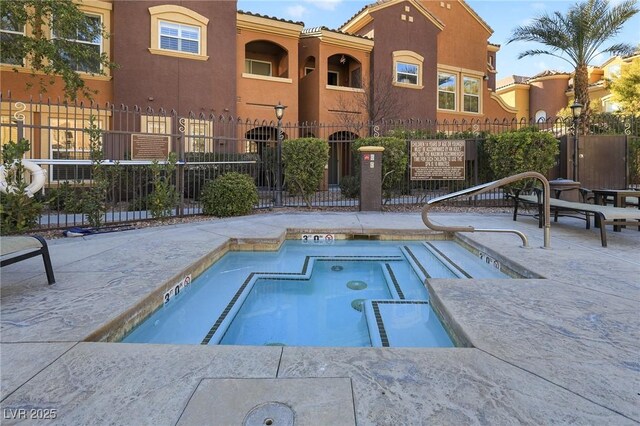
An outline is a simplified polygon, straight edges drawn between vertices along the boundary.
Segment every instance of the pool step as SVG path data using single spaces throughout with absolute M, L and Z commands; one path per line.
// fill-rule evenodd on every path
M 373 347 L 453 347 L 453 344 L 427 301 L 417 300 L 365 300 L 363 308 Z
M 425 245 L 418 243 L 403 245 L 401 250 L 416 274 L 423 282 L 428 278 L 466 278 L 463 274 L 447 261 L 437 254 L 430 250 Z
M 454 268 L 466 278 L 476 278 L 480 279 L 487 278 L 510 278 L 499 270 L 500 264 L 495 262 L 490 258 L 481 259 L 454 241 L 429 241 L 423 243 L 424 247 L 440 259 L 441 259 L 450 267 L 455 262 Z

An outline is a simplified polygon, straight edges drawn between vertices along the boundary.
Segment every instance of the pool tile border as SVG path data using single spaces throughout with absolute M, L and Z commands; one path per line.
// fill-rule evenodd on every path
M 229 314 L 246 288 L 256 275 L 261 275 L 257 279 L 273 277 L 277 279 L 296 281 L 305 281 L 310 278 L 306 276 L 311 259 L 318 261 L 356 261 L 365 262 L 378 261 L 382 262 L 395 261 L 401 261 L 403 256 L 306 256 L 304 261 L 301 273 L 291 272 L 251 272 L 240 287 L 236 292 L 221 314 L 205 336 L 201 342 L 201 345 L 208 345 L 213 337 Z M 299 276 L 296 278 L 290 278 L 288 277 L 280 278 L 281 275 L 288 276 Z

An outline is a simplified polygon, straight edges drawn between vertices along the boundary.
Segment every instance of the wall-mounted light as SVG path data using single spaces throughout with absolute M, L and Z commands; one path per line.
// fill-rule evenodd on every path
M 483 80 L 486 81 L 489 79 L 488 75 L 484 74 L 486 75 L 483 75 Z

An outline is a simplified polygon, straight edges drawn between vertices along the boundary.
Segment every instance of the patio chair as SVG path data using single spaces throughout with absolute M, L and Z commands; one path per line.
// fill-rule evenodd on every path
M 49 285 L 54 284 L 55 280 L 47 244 L 43 237 L 39 236 L 4 236 L 0 238 L 0 252 L 2 259 L 0 262 L 0 268 L 9 265 L 37 256 L 42 255 L 45 269 Z

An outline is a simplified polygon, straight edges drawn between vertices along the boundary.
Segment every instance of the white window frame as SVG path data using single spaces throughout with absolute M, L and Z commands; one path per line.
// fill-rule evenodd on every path
M 10 34 L 13 35 L 20 35 L 24 36 L 25 34 L 25 26 L 23 26 L 22 31 L 11 30 L 0 27 L 0 33 Z M 0 63 L 15 66 L 24 66 L 25 62 L 24 63 L 24 58 L 22 58 L 20 63 L 3 62 L 1 61 L 2 57 L 1 55 L 0 58 Z
M 315 70 L 315 68 L 309 67 L 305 67 L 304 70 L 304 76 L 307 76 L 308 75 Z
M 395 61 L 395 79 L 396 83 L 400 84 L 404 84 L 414 86 L 420 86 L 420 65 L 413 63 L 399 61 Z M 411 73 L 403 72 L 398 71 L 398 65 L 404 65 L 411 66 L 416 68 L 416 74 Z M 409 81 L 409 82 L 402 81 L 399 77 L 400 74 L 405 75 L 411 76 L 415 76 L 416 82 L 414 83 Z
M 185 152 L 196 153 L 207 153 L 214 152 L 213 143 L 213 122 L 208 120 L 200 119 L 186 119 L 185 148 Z
M 441 90 L 439 84 L 437 90 L 438 94 L 437 99 L 437 108 L 444 111 L 457 111 L 457 102 L 458 98 L 457 94 L 458 88 L 457 89 L 458 83 L 458 74 L 450 72 L 442 71 L 437 71 L 437 78 L 440 79 L 440 75 L 445 75 L 450 76 L 454 78 L 454 90 L 452 91 L 445 90 Z M 449 94 L 453 94 L 454 98 L 453 107 L 452 109 L 441 107 L 439 102 L 440 98 L 439 93 L 441 92 Z
M 158 49 L 163 51 L 174 52 L 190 55 L 201 55 L 202 47 L 202 36 L 201 27 L 182 23 L 159 19 L 158 22 Z M 162 41 L 163 37 L 178 39 L 178 49 L 171 49 L 162 47 Z M 186 51 L 181 49 L 183 39 L 190 42 L 196 41 L 198 48 L 197 52 Z M 168 26 L 178 27 L 178 36 L 173 36 L 163 35 L 162 32 L 163 25 Z M 197 40 L 182 37 L 182 33 L 183 27 L 197 32 Z
M 104 52 L 103 47 L 103 38 L 100 34 L 98 41 L 90 41 L 75 39 L 63 39 L 74 43 L 83 44 L 94 46 L 99 46 L 100 50 L 100 56 Z M 99 19 L 101 27 L 105 24 L 102 23 L 104 22 L 102 14 L 83 12 L 86 16 L 90 17 L 94 17 Z M 102 64 L 100 64 L 99 69 L 95 70 L 86 71 L 77 69 L 75 71 L 82 73 L 91 74 L 96 74 L 101 73 L 103 68 Z M 52 38 L 58 38 L 53 31 L 51 33 Z
M 481 101 L 482 81 L 480 78 L 466 75 L 463 75 L 461 80 L 462 104 L 462 111 L 470 113 L 480 113 L 481 109 Z M 465 103 L 465 97 L 472 97 L 477 98 L 477 111 L 472 111 L 466 110 Z M 469 93 L 466 92 L 465 80 L 474 80 L 477 82 L 478 92 L 477 94 Z
M 245 73 L 253 75 L 255 75 L 267 77 L 273 77 L 273 65 L 272 63 L 268 61 L 264 61 L 255 59 L 245 58 Z M 252 63 L 268 64 L 269 68 L 269 74 L 267 75 L 254 73 L 253 70 Z M 249 67 L 246 66 L 249 65 Z

